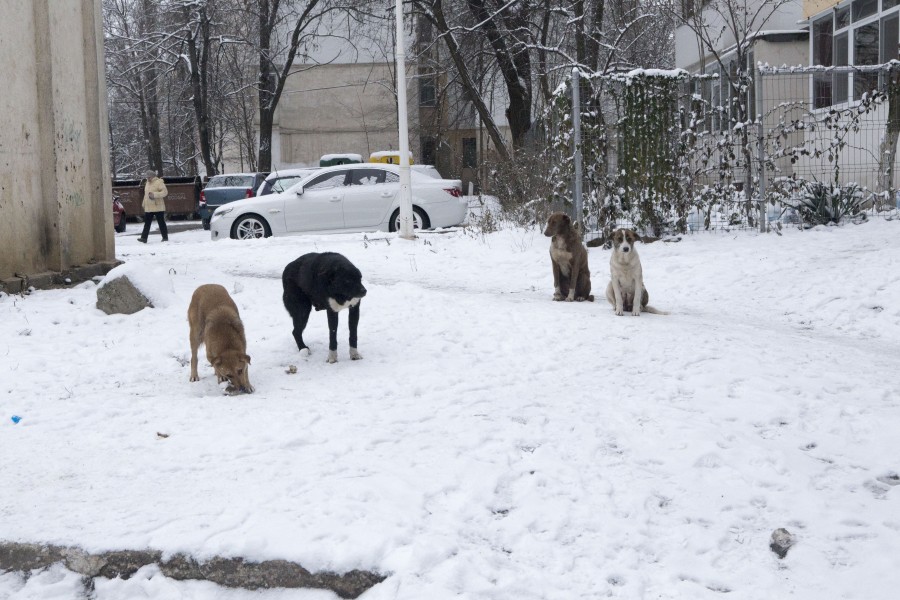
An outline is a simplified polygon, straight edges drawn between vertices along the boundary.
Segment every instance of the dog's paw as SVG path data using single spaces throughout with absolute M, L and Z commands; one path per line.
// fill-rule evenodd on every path
M 571 296 L 569 296 L 565 298 L 566 303 L 567 302 L 573 302 L 574 300 L 575 299 Z
M 577 302 L 582 302 L 586 299 L 583 297 L 576 297 L 575 300 Z
M 349 353 L 350 356 L 352 360 L 359 360 L 363 358 L 356 348 L 350 348 Z
M 624 311 L 622 308 L 618 307 L 615 310 L 615 314 L 618 316 L 622 316 L 624 315 Z
M 309 347 L 304 347 L 306 348 L 300 349 L 300 355 L 305 358 L 311 356 L 311 351 Z
M 632 310 L 632 315 L 635 316 L 639 316 L 641 315 L 641 311 L 640 308 L 636 308 Z
M 562 295 L 558 293 L 554 293 L 553 298 L 554 301 L 562 301 L 563 299 Z
M 190 381 L 193 382 L 199 381 L 200 379 L 198 375 L 191 375 L 190 377 Z
M 336 363 L 338 359 L 337 356 L 337 352 L 330 349 L 327 357 L 326 362 L 330 364 Z

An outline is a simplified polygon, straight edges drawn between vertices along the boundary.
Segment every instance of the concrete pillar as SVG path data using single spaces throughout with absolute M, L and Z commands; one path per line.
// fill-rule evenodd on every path
M 106 95 L 103 55 L 101 0 L 3 0 L 0 5 L 0 78 L 5 89 L 0 96 L 0 237 L 0 289 L 12 291 L 25 280 L 46 281 L 63 272 L 77 281 L 79 268 L 91 275 L 114 263 L 114 237 L 112 228 Z

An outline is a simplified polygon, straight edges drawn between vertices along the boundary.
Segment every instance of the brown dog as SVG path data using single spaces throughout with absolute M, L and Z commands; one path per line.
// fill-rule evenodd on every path
M 587 251 L 581 242 L 580 235 L 573 227 L 569 216 L 560 212 L 552 214 L 548 220 L 544 235 L 552 238 L 550 250 L 554 281 L 554 293 L 553 300 L 558 301 L 594 301 L 594 296 L 590 294 L 591 285 Z
M 244 328 L 236 305 L 223 286 L 215 284 L 206 284 L 198 287 L 194 292 L 188 311 L 188 318 L 190 327 L 191 365 L 190 381 L 199 381 L 197 369 L 197 353 L 200 345 L 205 343 L 207 358 L 212 365 L 220 383 L 227 380 L 229 384 L 225 391 L 230 394 L 241 392 L 252 393 L 254 388 L 250 385 L 248 368 L 251 359 L 246 353 L 246 344 Z

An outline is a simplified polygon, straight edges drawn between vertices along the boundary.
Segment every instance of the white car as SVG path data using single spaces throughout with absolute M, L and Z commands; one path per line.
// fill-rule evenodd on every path
M 272 171 L 259 186 L 256 192 L 255 196 L 262 196 L 274 193 L 280 193 L 285 191 L 304 178 L 312 173 L 320 170 L 320 167 L 303 167 L 299 168 L 284 169 Z
M 241 239 L 308 233 L 327 233 L 345 231 L 395 231 L 399 229 L 399 166 L 386 164 L 362 163 L 323 168 L 309 174 L 284 192 L 239 200 L 220 207 L 212 215 L 210 228 L 212 240 L 228 238 Z M 461 195 L 461 180 L 439 179 L 410 171 L 414 227 L 424 229 L 456 226 L 463 222 L 467 213 L 467 200 Z

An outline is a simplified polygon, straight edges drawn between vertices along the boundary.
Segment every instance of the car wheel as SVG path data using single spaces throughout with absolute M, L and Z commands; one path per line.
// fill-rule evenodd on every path
M 267 222 L 260 216 L 253 214 L 249 214 L 243 216 L 236 221 L 232 229 L 232 238 L 241 240 L 258 238 L 271 236 L 271 230 Z
M 210 220 L 208 219 L 202 219 L 202 226 L 203 230 L 209 230 L 210 228 Z
M 123 213 L 120 218 L 119 224 L 115 226 L 115 232 L 122 233 L 126 231 L 126 217 Z
M 416 206 L 413 206 L 413 223 L 414 229 L 428 229 L 430 226 L 430 222 L 427 215 L 423 210 Z M 395 232 L 400 230 L 400 210 L 398 207 L 391 216 L 389 223 L 389 231 Z

